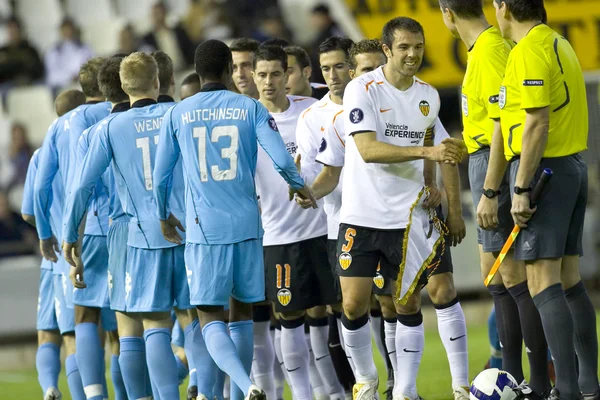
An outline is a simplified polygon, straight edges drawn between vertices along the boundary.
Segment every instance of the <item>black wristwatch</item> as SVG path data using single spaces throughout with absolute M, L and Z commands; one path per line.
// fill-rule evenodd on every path
M 516 186 L 514 188 L 514 193 L 518 195 L 529 192 L 533 191 L 531 190 L 533 189 L 529 187 L 527 188 L 523 188 Z
M 484 196 L 490 199 L 492 199 L 498 196 L 501 192 L 498 190 L 495 191 L 491 189 L 483 189 L 482 192 Z

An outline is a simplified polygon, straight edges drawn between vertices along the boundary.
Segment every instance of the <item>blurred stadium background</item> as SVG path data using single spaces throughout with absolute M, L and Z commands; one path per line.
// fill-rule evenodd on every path
M 422 22 L 426 33 L 426 54 L 419 77 L 437 87 L 442 97 L 441 120 L 451 134 L 460 137 L 461 129 L 459 100 L 460 86 L 466 62 L 466 50 L 463 44 L 452 37 L 443 24 L 437 0 L 167 0 L 159 4 L 154 0 L 0 0 L 0 236 L 0 388 L 16 380 L 32 387 L 32 393 L 38 393 L 34 374 L 37 295 L 39 258 L 35 233 L 20 221 L 20 204 L 27 165 L 32 152 L 41 145 L 47 128 L 54 118 L 53 99 L 62 89 L 75 87 L 78 67 L 90 56 L 159 48 L 170 54 L 175 63 L 177 84 L 191 71 L 194 47 L 204 39 L 215 38 L 226 41 L 243 36 L 264 40 L 279 37 L 306 48 L 313 57 L 313 81 L 321 81 L 315 58 L 318 43 L 332 34 L 345 34 L 356 40 L 379 37 L 384 23 L 394 16 L 408 15 Z M 600 226 L 599 203 L 600 180 L 600 0 L 545 0 L 550 25 L 565 36 L 575 48 L 586 75 L 590 122 L 589 149 L 585 154 L 589 169 L 590 187 L 584 242 L 585 252 L 581 265 L 582 274 L 595 300 L 600 299 Z M 453 250 L 456 285 L 463 300 L 474 300 L 464 305 L 470 327 L 480 336 L 470 338 L 470 350 L 479 345 L 474 371 L 482 365 L 488 354 L 484 326 L 491 303 L 481 283 L 471 196 L 468 191 L 467 166 L 465 162 L 461 167 L 464 211 L 468 232 L 466 241 Z M 492 0 L 485 0 L 488 21 L 495 23 Z M 435 320 L 430 314 L 427 328 L 435 330 Z M 29 371 L 24 375 L 14 375 L 7 371 Z M 430 356 L 442 353 L 427 349 Z M 431 368 L 426 361 L 422 368 Z

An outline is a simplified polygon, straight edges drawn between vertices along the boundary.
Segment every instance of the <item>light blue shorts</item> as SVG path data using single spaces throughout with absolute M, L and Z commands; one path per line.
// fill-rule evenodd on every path
M 174 247 L 159 249 L 144 249 L 127 246 L 126 303 L 126 312 L 164 312 L 169 311 L 175 306 L 181 309 L 191 309 L 185 261 L 185 250 L 183 245 Z
M 190 243 L 186 244 L 185 259 L 189 274 L 191 305 L 228 306 L 230 296 L 241 302 L 248 303 L 263 301 L 265 297 L 265 278 L 262 243 L 262 239 L 253 239 L 237 243 L 221 245 L 206 245 Z
M 59 275 L 55 274 L 53 275 L 54 301 L 55 313 L 59 329 L 61 334 L 72 332 L 75 330 L 75 313 L 74 309 L 67 306 L 66 294 L 72 293 L 72 286 L 69 279 L 63 274 Z
M 108 291 L 108 259 L 107 238 L 104 236 L 97 236 L 85 235 L 83 240 L 82 251 L 82 260 L 84 264 L 84 280 L 87 286 L 85 289 L 75 289 L 73 293 L 73 303 L 80 306 L 103 308 L 109 308 Z
M 41 268 L 40 273 L 38 301 L 36 329 L 50 331 L 59 329 L 58 322 L 56 316 L 55 309 L 54 290 L 53 273 L 52 269 L 47 269 Z
M 129 222 L 125 217 L 112 223 L 109 229 L 107 239 L 108 250 L 109 254 L 108 259 L 108 284 L 110 309 L 120 311 L 126 311 L 126 299 L 125 284 L 127 264 L 127 242 L 128 238 Z
M 102 308 L 100 318 L 101 316 L 101 321 L 103 329 L 108 332 L 113 331 L 117 331 L 117 321 L 115 311 L 109 308 Z

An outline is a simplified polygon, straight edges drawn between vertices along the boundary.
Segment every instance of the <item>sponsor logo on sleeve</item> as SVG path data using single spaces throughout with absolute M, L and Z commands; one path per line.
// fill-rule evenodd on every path
M 468 104 L 468 99 L 467 95 L 463 93 L 462 96 L 462 110 L 465 117 L 468 117 L 469 113 Z
M 355 108 L 350 111 L 349 118 L 350 116 L 350 120 L 353 124 L 357 124 L 359 123 L 363 120 L 364 116 L 364 115 L 363 111 L 359 108 Z
M 490 96 L 488 100 L 490 104 L 495 104 L 499 102 L 499 95 L 492 95 L 494 96 Z
M 523 82 L 523 86 L 544 86 L 544 81 L 542 80 L 524 80 Z
M 268 121 L 268 123 L 272 130 L 279 132 L 278 127 L 273 117 L 270 117 Z
M 503 110 L 506 104 L 507 93 L 506 86 L 502 86 L 500 87 L 499 98 L 499 107 Z
M 325 138 L 322 138 L 318 151 L 320 152 L 318 153 L 324 152 L 327 147 L 327 142 Z

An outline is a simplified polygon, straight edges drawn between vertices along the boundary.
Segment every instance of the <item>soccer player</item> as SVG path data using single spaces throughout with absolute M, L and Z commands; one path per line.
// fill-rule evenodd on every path
M 233 58 L 233 82 L 236 88 L 239 93 L 250 97 L 256 99 L 259 97 L 257 88 L 252 77 L 253 61 L 254 54 L 260 44 L 258 41 L 248 38 L 240 38 L 233 41 L 230 46 Z
M 389 62 L 383 67 L 358 77 L 348 84 L 344 96 L 346 145 L 344 176 L 338 245 L 344 312 L 342 319 L 344 340 L 356 367 L 355 399 L 373 399 L 378 386 L 378 376 L 372 357 L 368 312 L 373 281 L 379 266 L 381 275 L 395 279 L 403 259 L 403 249 L 398 244 L 403 242 L 407 225 L 412 217 L 411 204 L 419 197 L 424 185 L 432 184 L 433 173 L 424 178 L 424 172 L 433 168 L 432 161 L 458 163 L 462 156 L 462 146 L 457 140 L 447 139 L 437 146 L 422 146 L 426 132 L 434 129 L 440 104 L 437 90 L 415 78 L 423 56 L 424 36 L 422 26 L 412 19 L 400 17 L 389 21 L 384 28 L 384 50 Z M 408 371 L 398 367 L 402 374 L 395 382 L 395 389 L 407 387 L 412 393 L 399 393 L 394 389 L 394 397 L 413 399 L 418 397 L 414 381 L 422 347 L 422 316 L 419 311 L 397 325 L 396 346 L 415 358 Z M 415 348 L 403 348 L 401 340 L 414 340 Z M 398 314 L 405 315 L 399 307 Z
M 499 103 L 505 155 L 510 164 L 510 184 L 513 189 L 511 212 L 515 223 L 524 228 L 515 242 L 515 260 L 525 261 L 529 291 L 539 312 L 556 371 L 556 385 L 549 395 L 550 399 L 578 399 L 583 392 L 584 398 L 598 398 L 600 392 L 598 382 L 598 351 L 595 310 L 579 276 L 579 258 L 582 254 L 582 237 L 587 195 L 587 168 L 579 153 L 587 148 L 588 112 L 584 79 L 576 54 L 568 41 L 543 23 L 545 16 L 543 0 L 495 0 L 496 17 L 504 37 L 517 43 L 509 55 L 499 94 Z M 530 204 L 530 193 L 544 168 L 552 168 L 554 175 L 535 207 Z
M 332 119 L 334 115 L 341 111 L 343 91 L 350 80 L 349 69 L 347 61 L 349 48 L 354 43 L 349 38 L 336 36 L 327 39 L 319 46 L 320 64 L 330 91 L 321 99 L 301 114 L 296 129 L 296 137 L 298 144 L 298 152 L 302 158 L 302 169 L 307 167 L 321 171 L 322 166 L 315 161 L 320 150 L 324 150 L 323 132 Z M 354 380 L 345 352 L 332 352 L 329 358 L 328 340 L 334 333 L 333 344 L 340 344 L 338 324 L 335 315 L 341 316 L 341 303 L 329 304 L 334 313 L 332 318 L 328 318 L 324 308 L 316 308 L 311 311 L 319 316 L 310 320 L 310 335 L 315 362 L 330 397 L 340 396 L 342 390 L 337 375 L 343 378 L 345 387 L 350 391 Z M 328 252 L 329 260 L 335 260 L 335 249 L 338 227 L 334 220 L 330 218 L 329 204 L 325 203 L 324 211 L 328 214 L 327 222 L 328 226 Z M 334 276 L 335 287 L 330 289 L 339 291 L 339 283 L 335 269 L 336 261 L 331 269 Z M 293 57 L 288 53 L 288 61 Z M 327 324 L 332 332 L 328 333 Z
M 85 398 L 78 369 L 73 369 L 73 362 L 75 349 L 74 328 L 74 311 L 66 309 L 64 301 L 59 300 L 64 297 L 62 284 L 63 260 L 61 256 L 57 264 L 43 258 L 41 264 L 37 319 L 38 341 L 38 350 L 36 356 L 36 365 L 38 373 L 38 380 L 44 394 L 44 400 L 59 400 L 62 396 L 58 389 L 58 377 L 61 369 L 60 360 L 61 332 L 65 339 L 65 348 L 67 352 L 68 365 L 67 370 L 67 380 L 72 393 L 72 397 L 78 400 Z M 36 224 L 34 205 L 34 187 L 41 150 L 37 150 L 33 155 L 30 161 L 25 182 L 22 206 L 21 210 L 23 219 L 35 228 Z M 59 119 L 73 109 L 85 102 L 85 96 L 81 91 L 73 90 L 59 94 L 55 103 L 55 108 L 59 118 L 50 126 L 49 135 L 56 129 Z M 54 232 L 60 232 L 60 225 L 62 224 L 63 202 L 59 194 L 63 192 L 63 181 L 57 177 L 52 182 L 52 192 L 58 194 L 50 208 L 50 223 Z
M 312 72 L 312 67 L 308 53 L 302 47 L 293 45 L 284 47 L 285 52 L 288 56 L 288 73 L 289 77 L 285 92 L 289 95 L 312 97 L 318 100 L 323 98 L 329 91 L 326 85 L 315 85 L 311 84 L 310 79 Z
M 196 72 L 191 73 L 185 77 L 181 84 L 180 93 L 181 101 L 199 92 L 201 88 L 199 78 Z
M 172 322 L 170 316 L 170 310 L 174 305 L 181 309 L 189 308 L 189 294 L 183 257 L 184 248 L 165 241 L 153 216 L 155 211 L 152 196 L 152 163 L 162 117 L 171 103 L 156 103 L 159 93 L 159 84 L 157 63 L 152 56 L 141 53 L 133 53 L 121 61 L 119 73 L 123 90 L 128 94 L 132 109 L 116 116 L 98 127 L 85 158 L 67 210 L 64 245 L 65 257 L 78 253 L 77 234 L 77 225 L 87 206 L 88 199 L 96 181 L 111 163 L 115 174 L 122 206 L 130 218 L 127 254 L 126 305 L 127 313 L 139 313 L 143 323 L 146 346 L 146 359 L 150 376 L 157 389 L 161 399 L 179 399 L 176 363 L 170 346 Z M 181 199 L 184 193 L 182 171 L 178 170 L 172 179 L 173 195 Z M 182 203 L 175 200 L 171 203 L 174 210 L 183 211 Z M 81 287 L 85 282 L 77 282 Z
M 282 333 L 281 342 L 284 365 L 288 373 L 294 396 L 300 399 L 311 398 L 309 375 L 309 350 L 304 339 L 304 326 L 306 310 L 310 319 L 320 316 L 311 308 L 339 302 L 339 296 L 335 290 L 335 281 L 330 269 L 322 267 L 327 267 L 326 240 L 326 216 L 321 209 L 304 212 L 285 199 L 286 186 L 269 168 L 267 155 L 259 151 L 257 169 L 257 188 L 261 201 L 261 215 L 265 230 L 264 244 L 267 296 L 275 305 L 275 311 L 281 314 Z M 296 128 L 300 114 L 316 101 L 311 98 L 285 95 L 287 79 L 287 56 L 281 47 L 262 45 L 255 54 L 253 75 L 260 95 L 260 101 L 271 113 L 290 154 L 295 156 L 298 149 L 298 140 L 296 136 Z M 314 165 L 306 164 L 303 174 L 309 182 L 318 172 Z
M 463 136 L 470 156 L 469 167 L 469 178 L 478 220 L 478 237 L 482 277 L 486 278 L 495 260 L 512 230 L 513 222 L 510 212 L 510 192 L 499 117 L 498 96 L 511 46 L 502 36 L 499 30 L 488 23 L 483 12 L 482 2 L 476 0 L 440 0 L 444 22 L 454 36 L 460 38 L 469 50 L 468 57 L 469 61 L 462 88 Z M 503 261 L 502 268 L 488 287 L 494 299 L 498 332 L 502 346 L 502 367 L 520 382 L 524 380 L 521 357 L 522 339 L 524 339 L 531 371 L 529 385 L 534 392 L 541 395 L 550 388 L 547 363 L 547 347 L 540 318 L 528 290 L 524 264 L 514 260 L 512 250 Z M 527 386 L 521 389 L 527 392 Z
M 181 243 L 182 239 L 175 226 L 180 225 L 172 205 L 173 199 L 167 199 L 174 166 L 180 155 L 186 172 L 187 243 L 186 262 L 189 271 L 191 302 L 197 306 L 206 347 L 219 368 L 227 373 L 248 399 L 265 400 L 266 394 L 248 378 L 253 356 L 248 350 L 253 348 L 252 303 L 264 300 L 264 270 L 261 241 L 262 231 L 254 180 L 257 156 L 257 140 L 271 158 L 275 167 L 292 187 L 301 191 L 305 197 L 310 197 L 277 131 L 277 125 L 262 105 L 251 98 L 227 91 L 232 79 L 232 53 L 225 44 L 216 40 L 207 40 L 196 48 L 195 64 L 202 86 L 201 93 L 183 101 L 168 111 L 163 122 L 154 174 L 155 196 L 164 236 L 170 241 Z M 223 319 L 223 307 L 230 303 L 230 337 Z M 213 377 L 214 369 L 206 368 L 206 374 Z M 199 395 L 208 396 L 199 389 Z

